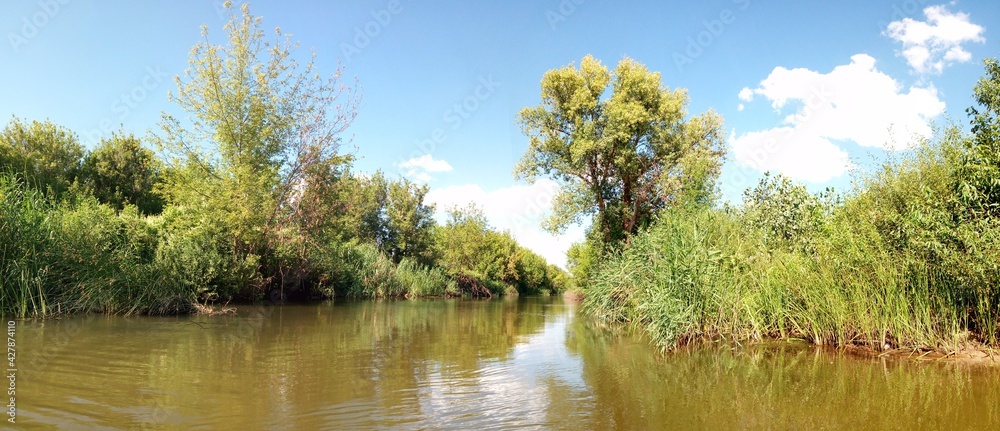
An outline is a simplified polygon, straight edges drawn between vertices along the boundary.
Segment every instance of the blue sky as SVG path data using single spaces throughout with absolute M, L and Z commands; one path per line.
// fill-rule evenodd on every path
M 829 186 L 848 189 L 852 170 L 862 170 L 929 133 L 928 122 L 942 123 L 950 118 L 963 124 L 983 58 L 998 56 L 1000 4 L 992 0 L 945 2 L 919 0 L 822 2 L 738 0 L 694 2 L 599 1 L 593 0 L 457 1 L 252 1 L 252 13 L 263 17 L 265 28 L 279 27 L 301 43 L 300 55 L 315 50 L 320 72 L 333 73 L 339 59 L 348 78 L 357 77 L 365 99 L 350 132 L 359 172 L 384 171 L 430 183 L 439 209 L 472 201 L 483 207 L 496 227 L 509 230 L 523 243 L 560 265 L 567 245 L 582 238 L 583 226 L 554 237 L 537 228 L 549 205 L 554 184 L 543 180 L 531 185 L 515 181 L 510 171 L 528 144 L 514 121 L 518 110 L 540 103 L 539 82 L 545 71 L 571 64 L 590 53 L 611 68 L 626 55 L 662 73 L 665 86 L 689 90 L 691 114 L 711 109 L 723 115 L 731 149 L 721 181 L 724 198 L 734 201 L 766 170 L 786 173 L 817 190 Z M 186 67 L 189 49 L 200 40 L 200 25 L 207 25 L 214 41 L 222 34 L 221 1 L 136 2 L 132 1 L 38 0 L 3 3 L 0 24 L 5 43 L 0 48 L 0 118 L 48 119 L 73 130 L 89 145 L 119 127 L 143 136 L 154 128 L 162 111 L 177 113 L 165 95 Z

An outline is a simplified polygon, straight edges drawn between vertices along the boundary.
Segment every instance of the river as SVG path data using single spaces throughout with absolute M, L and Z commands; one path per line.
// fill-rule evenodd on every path
M 903 429 L 1000 429 L 1000 367 L 863 358 L 786 342 L 743 347 L 704 346 L 661 355 L 641 337 L 618 334 L 594 324 L 561 298 L 510 298 L 489 300 L 336 301 L 321 304 L 266 307 L 240 306 L 237 315 L 161 317 L 80 316 L 57 320 L 18 322 L 17 429 L 272 429 L 276 430 L 447 429 L 636 429 Z

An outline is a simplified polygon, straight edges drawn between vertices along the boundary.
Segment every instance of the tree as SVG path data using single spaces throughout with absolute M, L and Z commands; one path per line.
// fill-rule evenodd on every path
M 154 189 L 161 179 L 161 163 L 152 151 L 143 147 L 138 139 L 131 134 L 112 134 L 111 139 L 103 139 L 100 143 L 85 159 L 84 168 L 89 184 L 98 200 L 120 210 L 127 204 L 135 205 L 143 214 L 158 214 L 162 211 L 164 203 L 162 198 Z
M 958 193 L 974 212 L 976 216 L 983 215 L 994 217 L 1000 216 L 1000 63 L 995 59 L 984 59 L 985 75 L 979 79 L 974 89 L 974 97 L 979 107 L 969 107 L 967 112 L 971 119 L 973 137 L 968 142 L 964 163 L 959 175 L 960 179 L 957 188 Z
M 350 158 L 338 154 L 342 133 L 353 121 L 359 101 L 355 88 L 340 84 L 341 68 L 325 79 L 316 71 L 313 60 L 302 66 L 291 55 L 296 46 L 276 27 L 272 40 L 265 40 L 260 17 L 253 17 L 245 3 L 238 12 L 228 0 L 224 5 L 228 18 L 225 28 L 227 45 L 215 45 L 209 41 L 207 27 L 202 28 L 203 40 L 192 49 L 185 78 L 175 77 L 178 92 L 169 94 L 169 99 L 191 115 L 183 121 L 168 114 L 163 114 L 156 143 L 167 156 L 166 161 L 172 169 L 165 188 L 167 200 L 177 204 L 208 209 L 225 220 L 234 252 L 249 258 L 280 247 L 276 242 L 297 236 L 276 234 L 296 229 L 301 222 L 296 216 L 312 213 L 301 208 L 302 204 L 327 202 L 322 199 L 296 202 L 302 188 L 321 180 L 340 175 Z
M 294 206 L 296 211 L 313 210 L 310 215 L 300 214 L 299 218 L 308 222 L 303 226 L 320 231 L 324 241 L 373 243 L 396 263 L 405 258 L 411 258 L 424 265 L 432 264 L 431 253 L 434 205 L 423 204 L 429 186 L 419 186 L 406 179 L 388 181 L 381 170 L 370 176 L 355 175 L 347 171 L 339 175 L 325 178 L 321 181 L 310 181 Z M 324 199 L 324 202 L 310 202 L 317 199 Z
M 431 263 L 430 249 L 433 241 L 432 230 L 434 223 L 433 214 L 436 206 L 424 204 L 424 200 L 430 188 L 426 185 L 419 186 L 406 179 L 402 179 L 388 184 L 385 202 L 386 233 L 384 238 L 381 242 L 383 250 L 397 263 L 403 258 L 409 257 L 414 259 L 418 262 L 426 265 Z
M 688 119 L 685 107 L 688 100 L 685 90 L 668 90 L 662 83 L 660 74 L 648 71 L 645 66 L 629 58 L 622 59 L 613 73 L 591 56 L 585 56 L 578 69 L 572 66 L 547 72 L 542 79 L 542 105 L 523 109 L 517 118 L 521 128 L 529 137 L 529 148 L 516 167 L 514 174 L 531 182 L 541 175 L 551 176 L 562 185 L 554 201 L 553 212 L 545 227 L 557 232 L 588 215 L 596 215 L 595 225 L 603 235 L 605 243 L 612 243 L 625 239 L 649 223 L 659 210 L 672 203 L 709 203 L 716 194 L 715 182 L 720 171 L 723 154 L 723 134 L 721 118 L 711 111 Z M 603 98 L 610 87 L 610 97 Z
M 812 237 L 823 229 L 825 222 L 825 212 L 822 200 L 808 191 L 804 185 L 796 183 L 784 175 L 772 176 L 766 172 L 756 187 L 744 191 L 743 217 L 749 225 L 761 232 L 769 243 L 789 249 L 813 251 Z M 833 191 L 828 189 L 828 194 Z
M 556 276 L 557 272 L 553 272 L 549 265 L 544 258 L 536 254 L 525 248 L 519 248 L 517 265 L 518 281 L 518 291 L 522 294 L 536 294 L 545 289 L 552 290 L 553 284 L 551 277 Z
M 491 230 L 487 230 L 481 246 L 475 256 L 474 270 L 487 279 L 500 282 L 507 286 L 515 287 L 519 280 L 518 264 L 523 252 L 511 235 L 507 232 L 498 232 Z
M 387 198 L 386 193 L 388 182 L 381 171 L 369 176 L 354 173 L 346 168 L 321 175 L 310 174 L 304 185 L 301 196 L 293 206 L 297 219 L 308 236 L 318 238 L 322 241 L 344 242 L 353 241 L 377 244 L 384 235 L 383 207 Z
M 577 286 L 585 286 L 589 284 L 589 279 L 590 275 L 594 270 L 596 258 L 591 241 L 585 240 L 571 245 L 567 252 L 567 266 Z
M 439 266 L 443 267 L 451 276 L 458 276 L 469 271 L 474 271 L 477 267 L 483 252 L 489 227 L 485 216 L 481 209 L 471 205 L 465 208 L 453 208 L 449 210 L 447 222 L 436 233 L 435 245 L 439 259 Z
M 14 117 L 0 134 L 0 170 L 22 175 L 28 185 L 49 193 L 58 198 L 80 177 L 85 150 L 80 144 L 76 135 L 67 129 L 50 122 L 32 121 L 30 124 Z

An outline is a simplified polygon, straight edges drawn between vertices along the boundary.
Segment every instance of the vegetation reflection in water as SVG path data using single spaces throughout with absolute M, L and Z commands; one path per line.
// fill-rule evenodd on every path
M 994 429 L 1000 424 L 1000 372 L 998 368 L 857 359 L 807 346 L 780 344 L 735 348 L 708 346 L 661 355 L 644 339 L 614 334 L 576 316 L 575 307 L 553 298 L 511 298 L 491 301 L 432 300 L 327 303 L 323 305 L 243 308 L 238 316 L 151 318 L 87 317 L 22 324 L 21 339 L 23 358 L 19 420 L 30 427 L 41 424 L 65 428 L 112 429 L 186 429 L 197 426 L 249 429 L 508 428 L 522 426 L 555 429 Z

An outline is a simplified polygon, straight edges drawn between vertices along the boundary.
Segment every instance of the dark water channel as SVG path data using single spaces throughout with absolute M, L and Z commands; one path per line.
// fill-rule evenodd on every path
M 737 348 L 705 347 L 661 355 L 640 338 L 612 334 L 577 315 L 576 307 L 557 298 L 524 298 L 483 301 L 444 300 L 341 302 L 305 306 L 241 307 L 237 316 L 189 316 L 172 318 L 85 316 L 40 322 L 18 322 L 17 332 L 19 369 L 17 429 L 264 429 L 287 430 L 338 429 L 710 429 L 903 429 L 1000 429 L 1000 368 L 858 358 L 805 346 L 782 344 Z

